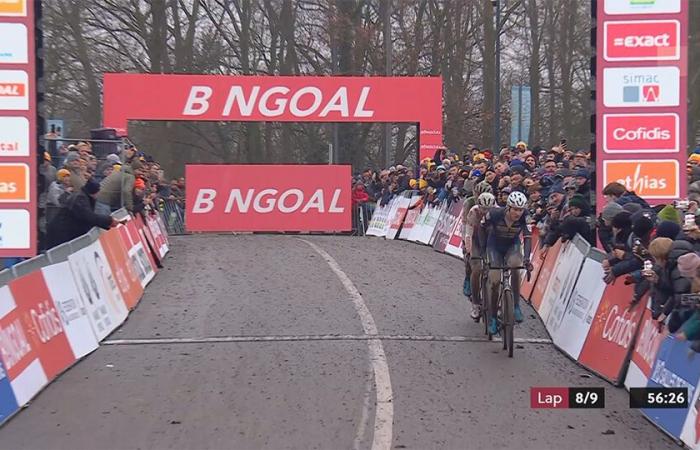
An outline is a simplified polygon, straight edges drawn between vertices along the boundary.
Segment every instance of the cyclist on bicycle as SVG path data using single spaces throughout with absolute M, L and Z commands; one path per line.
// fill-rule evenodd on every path
M 533 270 L 530 262 L 531 242 L 531 235 L 528 227 L 525 211 L 528 202 L 527 197 L 522 193 L 517 191 L 511 193 L 508 197 L 505 208 L 491 209 L 484 220 L 484 225 L 486 232 L 486 252 L 489 269 L 489 289 L 491 300 L 489 331 L 493 334 L 498 334 L 498 323 L 495 316 L 498 300 L 500 277 L 500 270 L 491 267 L 506 267 L 515 268 L 524 267 L 529 271 Z M 514 303 L 514 317 L 517 323 L 523 322 L 523 316 L 520 306 L 520 277 L 519 270 L 512 270 L 511 275 Z M 521 250 L 521 234 L 523 239 L 524 253 L 524 259 Z
M 464 221 L 464 234 L 463 238 L 464 246 L 464 257 L 467 268 L 467 275 L 471 293 L 471 311 L 470 316 L 476 322 L 480 321 L 482 300 L 481 295 L 481 275 L 483 268 L 483 260 L 485 253 L 483 246 L 484 239 L 483 238 L 484 228 L 480 225 L 489 210 L 495 206 L 496 202 L 495 196 L 489 192 L 485 192 L 480 194 L 477 200 L 476 205 L 471 208 Z
M 466 258 L 468 247 L 471 247 L 471 239 L 466 238 L 467 226 L 467 217 L 472 208 L 476 206 L 478 197 L 483 193 L 492 193 L 493 189 L 491 185 L 487 182 L 480 182 L 474 186 L 473 192 L 473 196 L 468 197 L 463 201 L 462 218 L 462 246 L 463 250 L 465 267 L 465 277 L 463 285 L 463 294 L 468 297 L 472 296 L 470 258 Z

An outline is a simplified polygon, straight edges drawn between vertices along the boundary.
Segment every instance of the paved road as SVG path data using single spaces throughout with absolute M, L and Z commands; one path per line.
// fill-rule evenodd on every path
M 509 360 L 496 343 L 482 342 L 482 328 L 469 320 L 461 290 L 462 262 L 415 244 L 377 239 L 344 237 L 238 236 L 201 235 L 173 238 L 171 254 L 136 311 L 110 341 L 59 378 L 36 398 L 31 406 L 0 429 L 1 449 L 391 449 L 671 449 L 678 448 L 635 411 L 627 409 L 627 394 L 592 376 L 545 343 L 524 343 Z M 533 410 L 528 407 L 530 386 L 602 386 L 606 388 L 606 410 Z M 534 314 L 517 329 L 517 336 L 535 341 L 547 336 Z

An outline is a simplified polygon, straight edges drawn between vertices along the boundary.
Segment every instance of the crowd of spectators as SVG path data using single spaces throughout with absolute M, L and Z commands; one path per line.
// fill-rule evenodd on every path
M 516 190 L 527 194 L 529 223 L 538 237 L 543 256 L 557 240 L 568 241 L 578 233 L 593 246 L 599 245 L 607 256 L 603 264 L 605 276 L 601 283 L 622 283 L 634 285 L 634 294 L 629 303 L 634 305 L 647 298 L 651 299 L 652 316 L 660 329 L 664 327 L 681 339 L 691 340 L 693 349 L 700 352 L 700 183 L 700 146 L 688 158 L 689 199 L 667 204 L 652 205 L 620 183 L 613 182 L 601 188 L 605 202 L 596 218 L 592 205 L 596 198 L 590 183 L 596 169 L 587 150 L 572 151 L 567 148 L 565 140 L 548 150 L 537 148 L 530 149 L 523 141 L 512 147 L 504 147 L 497 153 L 470 145 L 464 154 L 451 153 L 444 149 L 436 151 L 434 157 L 420 161 L 419 172 L 413 172 L 401 164 L 378 172 L 368 169 L 353 178 L 352 202 L 371 211 L 375 204 L 383 205 L 404 191 L 418 191 L 424 200 L 417 205 L 463 202 L 466 208 L 473 206 L 478 195 L 484 192 L 493 193 L 499 206 L 504 206 L 508 194 Z
M 111 153 L 100 159 L 95 155 L 89 140 L 72 145 L 62 145 L 54 160 L 48 152 L 44 152 L 44 160 L 39 169 L 40 249 L 45 250 L 71 240 L 85 233 L 95 226 L 107 229 L 116 225 L 111 213 L 123 208 L 133 214 L 159 210 L 165 202 L 184 209 L 185 189 L 184 178 L 167 181 L 159 163 L 151 157 L 130 144 L 118 153 Z

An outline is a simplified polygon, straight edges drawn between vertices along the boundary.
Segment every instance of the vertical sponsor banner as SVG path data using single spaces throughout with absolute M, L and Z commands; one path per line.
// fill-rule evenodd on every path
M 531 294 L 530 301 L 534 309 L 539 312 L 544 297 L 545 291 L 553 273 L 558 256 L 561 250 L 562 244 L 560 239 L 555 244 L 547 250 L 546 256 L 543 262 L 542 262 L 537 282 L 534 287 Z
M 137 214 L 135 220 L 137 224 L 139 229 L 139 233 L 145 238 L 146 245 L 151 251 L 151 255 L 154 260 L 156 265 L 160 264 L 161 259 L 158 248 L 158 245 L 151 231 L 146 222 L 140 214 Z
M 650 307 L 651 301 L 649 300 L 641 322 L 639 331 L 624 384 L 627 389 L 635 387 L 646 387 L 661 344 L 668 334 L 668 329 L 664 326 L 662 331 L 659 330 L 658 322 L 653 320 Z
M 569 305 L 571 294 L 586 256 L 591 247 L 580 235 L 576 235 L 574 239 L 564 244 L 557 260 L 553 274 L 548 284 L 539 313 L 550 335 L 556 335 L 564 314 Z
M 79 359 L 97 349 L 99 345 L 88 316 L 88 310 L 81 302 L 78 288 L 75 283 L 71 271 L 70 265 L 67 261 L 42 268 L 43 276 L 59 316 L 72 351 L 76 358 Z
M 0 257 L 31 257 L 37 254 L 37 194 L 36 151 L 37 143 L 36 120 L 36 76 L 34 0 L 0 1 L 0 224 Z
M 155 276 L 155 269 L 152 265 L 147 255 L 142 243 L 134 222 L 130 220 L 125 226 L 116 228 L 119 232 L 124 248 L 126 248 L 128 257 L 132 268 L 138 277 L 143 289 Z
M 48 379 L 52 380 L 72 364 L 76 359 L 71 348 L 55 305 L 43 276 L 43 271 L 39 270 L 14 280 L 9 285 L 12 295 L 15 301 L 28 338 L 39 357 L 42 366 Z
M 645 310 L 644 305 L 639 303 L 635 305 L 630 304 L 633 297 L 633 287 L 619 282 L 607 286 L 593 320 L 587 337 L 580 354 L 578 361 L 589 369 L 597 373 L 614 384 L 618 384 L 622 380 L 623 370 L 626 364 L 641 320 Z
M 661 409 L 642 409 L 643 414 L 656 425 L 676 439 L 680 439 L 684 426 L 689 415 L 689 410 L 694 408 L 692 401 L 696 397 L 695 393 L 700 377 L 700 356 L 694 353 L 687 341 L 680 341 L 673 336 L 667 336 L 661 344 L 647 386 L 652 387 L 683 387 L 688 388 L 689 408 Z
M 640 1 L 620 0 L 599 0 L 597 13 L 599 22 L 597 39 L 599 50 L 597 56 L 596 134 L 601 145 L 596 156 L 597 172 L 601 174 L 597 202 L 599 211 L 605 204 L 600 188 L 611 182 L 619 182 L 652 203 L 665 203 L 686 195 L 687 187 L 685 165 L 687 140 L 688 20 L 689 0 Z
M 2 362 L 2 358 L 0 358 L 0 425 L 19 409 L 19 407 L 10 383 L 4 363 Z
M 161 214 L 155 214 L 155 218 L 160 229 L 161 235 L 162 235 L 166 245 L 166 254 L 168 250 L 169 252 L 169 246 L 170 244 L 167 229 L 164 222 Z
M 131 221 L 127 224 L 132 226 L 131 231 L 135 230 L 136 234 L 141 241 L 143 248 L 148 259 L 154 272 L 156 271 L 159 263 L 156 258 L 152 250 L 146 233 L 144 230 L 145 226 L 139 215 L 137 215 L 134 220 Z
M 99 239 L 110 267 L 123 298 L 126 305 L 129 309 L 133 309 L 137 304 L 143 293 L 143 287 L 130 259 L 125 246 L 123 246 L 119 231 L 116 229 L 111 229 L 106 232 L 101 234 Z
M 97 241 L 69 256 L 68 260 L 83 304 L 87 309 L 95 334 L 100 342 L 126 319 L 128 312 L 124 302 L 99 241 Z
M 40 361 L 38 352 L 34 347 L 27 331 L 24 326 L 20 312 L 8 286 L 2 286 L 0 290 L 0 356 L 18 406 L 23 406 L 47 384 L 48 380 Z
M 605 290 L 605 284 L 601 281 L 604 275 L 602 263 L 588 257 L 584 263 L 573 291 L 569 303 L 557 332 L 552 337 L 555 345 L 574 359 L 578 360 L 585 341 Z

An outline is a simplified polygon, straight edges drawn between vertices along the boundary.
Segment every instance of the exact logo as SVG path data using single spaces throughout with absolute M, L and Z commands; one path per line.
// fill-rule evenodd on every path
M 638 68 L 605 68 L 603 76 L 603 99 L 605 107 L 645 107 L 668 106 L 678 106 L 680 102 L 680 70 L 676 67 L 640 67 Z
M 631 14 L 662 14 L 679 13 L 681 10 L 681 0 L 606 0 L 604 3 L 604 9 L 606 14 L 614 15 Z
M 677 160 L 656 160 L 608 160 L 603 162 L 603 176 L 605 185 L 611 182 L 618 182 L 624 185 L 629 190 L 646 199 L 659 199 L 676 198 L 680 195 L 679 188 L 679 164 Z
M 657 21 L 630 21 L 608 22 L 604 23 L 604 58 L 608 61 L 653 61 L 680 60 L 680 22 L 673 20 L 659 20 Z
M 679 126 L 680 122 L 678 114 L 604 114 L 603 119 L 603 131 L 604 137 L 603 148 L 606 153 L 679 153 Z

